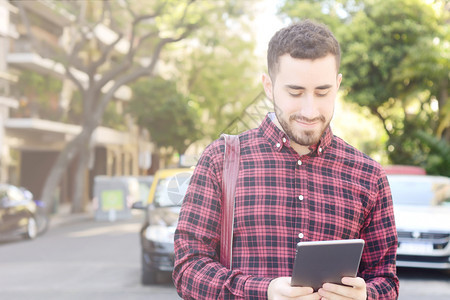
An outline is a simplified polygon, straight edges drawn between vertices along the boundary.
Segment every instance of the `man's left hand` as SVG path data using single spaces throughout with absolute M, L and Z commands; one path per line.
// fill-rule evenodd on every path
M 320 296 L 322 300 L 346 300 L 350 299 L 359 300 L 367 300 L 366 284 L 363 278 L 357 277 L 343 277 L 341 281 L 345 286 L 329 283 L 325 283 L 318 291 Z

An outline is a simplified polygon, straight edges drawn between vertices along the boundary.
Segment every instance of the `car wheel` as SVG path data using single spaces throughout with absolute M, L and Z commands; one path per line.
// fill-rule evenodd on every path
M 43 215 L 39 216 L 35 216 L 37 217 L 38 231 L 38 235 L 44 234 L 48 229 L 49 225 L 49 219 L 47 216 Z
M 27 239 L 34 239 L 37 235 L 38 232 L 37 223 L 34 217 L 30 217 L 28 220 L 27 226 L 26 228 L 26 232 L 24 236 Z
M 144 255 L 142 255 L 142 260 L 141 258 L 142 264 L 141 283 L 144 285 L 148 285 L 155 284 L 157 281 L 157 274 L 158 274 L 157 270 L 152 269 L 147 266 L 145 260 Z

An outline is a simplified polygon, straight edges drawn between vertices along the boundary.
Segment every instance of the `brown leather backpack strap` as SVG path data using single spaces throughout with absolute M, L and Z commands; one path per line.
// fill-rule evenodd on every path
M 223 170 L 222 193 L 222 213 L 220 251 L 220 262 L 228 269 L 232 269 L 232 250 L 233 238 L 234 216 L 235 194 L 235 190 L 239 171 L 240 153 L 240 146 L 239 137 L 236 135 L 232 135 L 222 134 L 221 137 L 223 137 L 225 141 L 224 162 Z

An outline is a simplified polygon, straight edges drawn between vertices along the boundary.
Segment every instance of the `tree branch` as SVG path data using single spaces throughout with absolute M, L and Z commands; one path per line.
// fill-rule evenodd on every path
M 127 58 L 125 59 L 118 65 L 112 69 L 111 69 L 102 75 L 101 79 L 95 83 L 94 89 L 100 89 L 110 81 L 114 79 L 117 75 L 123 73 L 129 69 L 132 65 L 132 59 L 129 59 L 127 55 Z
M 390 138 L 391 136 L 391 134 L 387 127 L 386 122 L 386 118 L 383 117 L 381 113 L 380 113 L 376 107 L 369 107 L 370 111 L 375 115 L 381 120 L 385 131 L 388 135 Z
M 84 64 L 79 63 L 78 59 L 77 59 L 79 54 L 80 54 L 82 48 L 87 44 L 88 40 L 85 33 L 81 30 L 77 32 L 81 36 L 81 40 L 77 41 L 74 45 L 70 51 L 70 53 L 68 56 L 68 60 L 67 64 L 73 66 L 77 69 L 84 72 L 87 72 L 87 69 Z
M 156 9 L 154 13 L 150 14 L 141 15 L 141 16 L 136 15 L 129 5 L 128 1 L 125 1 L 125 4 L 126 8 L 133 18 L 134 19 L 133 24 L 133 26 L 142 21 L 146 19 L 150 19 L 160 15 L 163 9 L 166 5 L 168 1 L 169 0 L 166 0 Z
M 115 47 L 120 41 L 123 37 L 123 33 L 119 33 L 115 41 L 107 46 L 107 47 L 100 50 L 101 52 L 100 58 L 96 61 L 92 62 L 90 66 L 88 68 L 88 72 L 93 74 L 97 73 L 97 69 L 106 62 L 108 58 L 109 58 L 111 53 L 114 49 Z M 96 39 L 98 40 L 97 36 Z
M 76 78 L 70 68 L 66 65 L 64 65 L 65 70 L 66 74 L 70 80 L 74 83 L 82 94 L 84 94 L 86 90 L 82 83 Z M 83 95 L 82 95 L 83 97 L 85 96 Z
M 184 8 L 183 14 L 179 21 L 178 22 L 177 27 L 181 27 L 183 24 L 186 17 L 187 13 L 188 10 L 190 5 L 196 1 L 194 0 L 190 0 L 186 5 L 185 10 Z
M 98 121 L 97 122 L 101 120 L 106 107 L 109 102 L 113 97 L 116 91 L 122 86 L 130 82 L 132 82 L 141 77 L 151 75 L 152 71 L 148 68 L 139 68 L 133 72 L 123 76 L 117 80 L 116 80 L 114 84 L 108 92 L 102 96 L 99 104 L 94 112 L 95 116 L 91 119 Z
M 136 36 L 136 29 L 140 22 L 147 20 L 152 19 L 158 16 L 162 13 L 163 9 L 166 5 L 167 4 L 167 0 L 157 8 L 153 14 L 148 14 L 137 16 L 136 15 L 131 9 L 127 2 L 126 2 L 129 13 L 131 14 L 134 19 L 132 23 L 132 30 L 130 40 L 129 54 L 133 49 L 134 40 Z M 139 48 L 140 46 L 139 44 L 135 49 Z M 154 32 L 155 35 L 159 32 Z

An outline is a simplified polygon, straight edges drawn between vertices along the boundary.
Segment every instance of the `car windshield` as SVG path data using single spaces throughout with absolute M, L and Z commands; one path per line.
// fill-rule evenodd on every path
M 183 200 L 187 190 L 192 173 L 183 172 L 167 178 L 163 178 L 158 181 L 155 194 L 154 201 L 155 206 L 158 207 L 181 206 Z
M 406 205 L 423 206 L 450 205 L 450 179 L 446 180 L 441 178 L 436 179 L 421 177 L 402 177 L 390 176 L 389 180 L 394 204 Z

